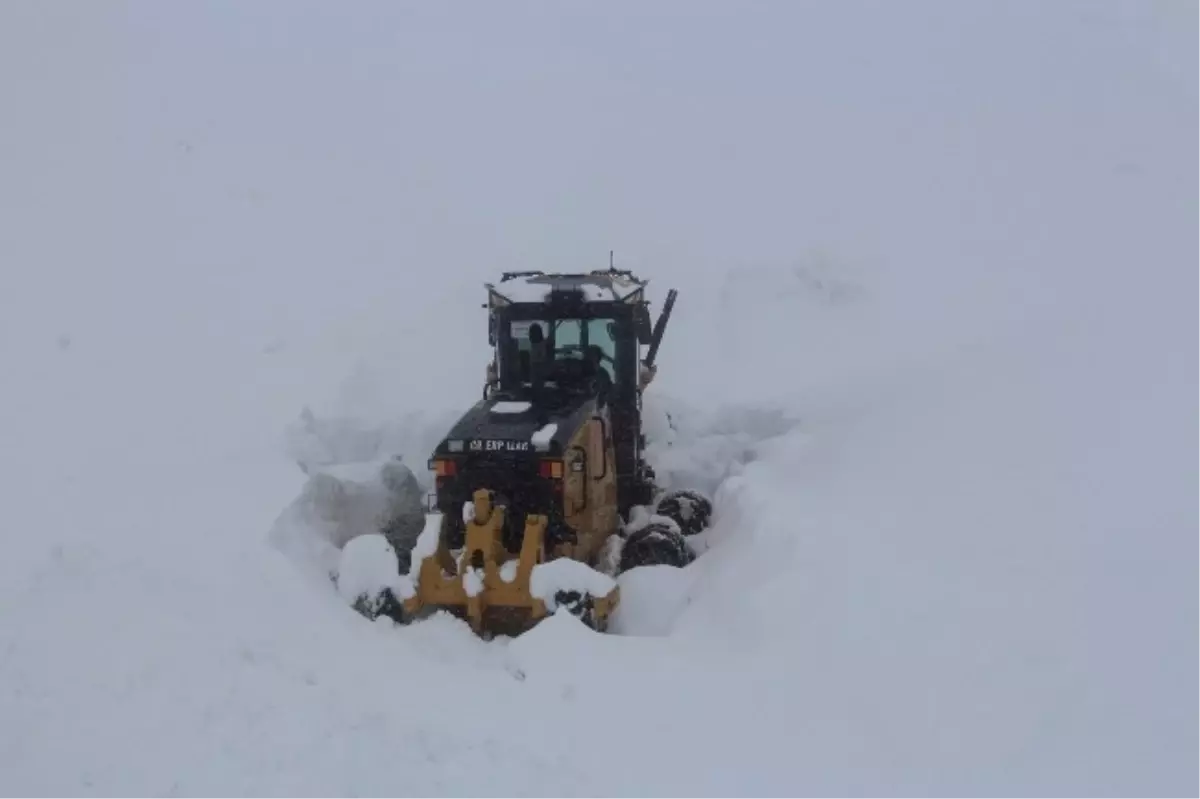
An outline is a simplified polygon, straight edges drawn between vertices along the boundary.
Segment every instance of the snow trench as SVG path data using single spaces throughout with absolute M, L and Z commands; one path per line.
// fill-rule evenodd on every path
M 414 539 L 423 522 L 411 513 L 433 486 L 423 463 L 443 432 L 439 420 L 409 419 L 410 427 L 351 418 L 319 418 L 306 409 L 287 432 L 287 452 L 307 477 L 301 493 L 280 515 L 269 532 L 268 541 L 306 575 L 327 580 L 321 590 L 339 591 L 350 603 L 372 584 L 399 592 L 399 582 L 392 578 L 397 556 L 379 534 L 384 527 L 406 526 Z M 649 394 L 644 409 L 648 461 L 656 471 L 661 490 L 692 489 L 711 497 L 722 496 L 725 485 L 753 462 L 760 447 L 795 428 L 800 420 L 781 409 L 738 407 L 704 412 L 676 399 Z M 679 613 L 691 602 L 694 563 L 686 567 L 641 567 L 617 576 L 622 599 L 609 630 L 615 634 L 668 636 Z M 723 503 L 716 503 L 711 528 L 687 539 L 694 553 L 701 555 L 743 520 L 722 515 Z M 546 592 L 579 570 L 563 573 L 560 567 L 553 579 L 545 568 L 534 591 Z M 651 518 L 644 509 L 637 509 L 627 525 L 631 531 Z M 594 573 L 587 585 L 609 580 L 603 573 Z M 342 553 L 352 542 L 353 556 L 343 563 Z M 354 572 L 339 579 L 339 569 L 354 568 Z

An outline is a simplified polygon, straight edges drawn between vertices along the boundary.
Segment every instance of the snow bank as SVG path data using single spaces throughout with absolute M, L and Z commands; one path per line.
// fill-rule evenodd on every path
M 1105 562 L 1135 564 L 1161 560 L 1124 549 L 1117 520 L 1137 524 L 1116 490 L 1096 497 L 1087 485 L 1111 484 L 1126 461 L 1077 461 L 1077 453 L 1091 451 L 1102 419 L 1080 412 L 1099 397 L 1126 408 L 1159 401 L 1165 418 L 1180 388 L 1154 369 L 1124 359 L 1122 370 L 1157 388 L 1146 397 L 1105 387 L 1098 362 L 1086 355 L 1101 342 L 1042 318 L 921 369 L 895 370 L 883 363 L 868 392 L 840 403 L 837 392 L 812 391 L 808 401 L 694 406 L 655 386 L 646 398 L 651 460 L 667 487 L 696 487 L 715 496 L 714 527 L 697 542 L 704 554 L 686 569 L 642 568 L 616 579 L 623 595 L 607 636 L 597 636 L 560 613 L 500 650 L 508 673 L 544 702 L 539 719 L 585 719 L 597 729 L 623 729 L 632 750 L 662 751 L 662 736 L 704 726 L 716 714 L 731 727 L 769 731 L 745 747 L 723 735 L 689 743 L 692 771 L 667 777 L 645 756 L 629 755 L 630 772 L 661 780 L 664 789 L 703 792 L 723 783 L 721 773 L 772 775 L 769 785 L 793 784 L 771 764 L 802 760 L 805 786 L 876 788 L 901 784 L 926 793 L 961 793 L 982 785 L 1018 794 L 1027 786 L 1100 785 L 1065 766 L 1100 750 L 1114 765 L 1126 751 L 1146 762 L 1180 762 L 1190 741 L 1171 721 L 1165 696 L 1145 705 L 1120 689 L 1125 671 L 1155 672 L 1163 685 L 1182 683 L 1166 638 L 1126 625 L 1121 636 L 1158 655 L 1154 663 L 1120 653 L 1089 617 L 1104 607 L 1108 630 L 1130 618 L 1090 585 L 1132 586 Z M 609 578 L 566 560 L 537 568 L 534 591 L 552 604 L 556 590 L 606 591 Z M 1188 529 L 1165 488 L 1128 480 L 1143 496 L 1158 492 L 1166 529 Z M 1108 446 L 1168 452 L 1162 433 L 1147 427 L 1149 438 L 1136 442 L 1110 429 Z M 633 732 L 609 695 L 617 690 L 647 728 Z M 1135 785 L 1139 767 L 1109 768 L 1113 783 Z M 1180 573 L 1158 589 L 1138 588 L 1164 607 Z M 633 530 L 654 519 L 644 508 L 629 521 Z M 1170 537 L 1142 542 L 1152 551 L 1170 548 Z M 870 753 L 870 772 L 855 771 L 861 752 Z M 616 789 L 624 783 L 609 774 L 603 783 Z M 1130 354 L 1108 338 L 1108 352 Z
M 326 468 L 399 459 L 413 465 L 414 471 L 425 477 L 427 459 L 458 414 L 452 411 L 439 413 L 408 413 L 389 418 L 355 415 L 342 412 L 318 413 L 305 406 L 298 418 L 285 427 L 285 451 L 306 474 Z
M 425 525 L 424 494 L 411 470 L 400 461 L 387 459 L 378 461 L 330 465 L 312 469 L 298 497 L 279 515 L 268 535 L 270 543 L 307 571 L 330 573 L 336 561 L 338 550 L 357 537 L 386 531 L 398 545 L 408 544 L 415 540 Z
M 411 584 L 402 583 L 396 552 L 384 536 L 376 534 L 361 535 L 350 541 L 342 548 L 336 578 L 337 589 L 343 600 L 352 605 L 360 601 L 374 602 L 386 588 L 400 599 L 411 597 Z
M 696 577 L 696 571 L 691 568 L 680 569 L 668 566 L 642 566 L 618 576 L 621 600 L 611 619 L 609 631 L 613 634 L 639 636 L 667 636 L 674 630 L 676 621 L 690 601 L 689 594 Z
M 769 404 L 727 405 L 706 409 L 660 390 L 652 390 L 646 394 L 644 411 L 647 442 L 646 456 L 664 490 L 683 488 L 698 490 L 712 497 L 724 480 L 739 473 L 743 466 L 756 458 L 759 444 L 783 434 L 802 423 L 798 408 Z

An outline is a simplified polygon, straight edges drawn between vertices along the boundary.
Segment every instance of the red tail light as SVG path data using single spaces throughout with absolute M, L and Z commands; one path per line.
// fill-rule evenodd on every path
M 434 459 L 429 463 L 430 469 L 434 472 L 437 477 L 447 477 L 454 476 L 457 471 L 457 461 L 446 459 Z
M 539 466 L 539 475 L 544 478 L 551 479 L 562 479 L 563 475 L 563 465 L 561 461 L 555 460 L 541 460 Z

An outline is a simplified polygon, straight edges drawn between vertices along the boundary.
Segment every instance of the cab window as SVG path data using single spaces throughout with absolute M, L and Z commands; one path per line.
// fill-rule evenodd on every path
M 558 319 L 553 321 L 541 320 L 514 320 L 509 323 L 509 331 L 518 372 L 522 382 L 528 382 L 528 365 L 532 346 L 528 333 L 533 325 L 539 325 L 547 342 L 549 353 L 553 359 L 583 359 L 585 347 L 597 346 L 602 354 L 599 366 L 606 371 L 611 380 L 615 382 L 620 378 L 619 370 L 615 368 L 616 342 L 613 335 L 615 322 L 607 319 Z
M 616 355 L 616 343 L 612 333 L 615 324 L 612 320 L 600 319 L 588 320 L 587 326 L 588 340 L 589 344 L 599 346 L 606 357 L 602 364 L 611 374 L 613 370 L 613 365 Z M 612 375 L 615 380 L 617 375 Z

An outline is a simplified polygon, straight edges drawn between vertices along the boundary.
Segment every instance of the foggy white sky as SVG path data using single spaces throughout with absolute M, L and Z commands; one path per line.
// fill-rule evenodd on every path
M 74 316 L 83 297 L 126 312 L 124 277 L 138 281 L 142 299 L 177 306 L 177 294 L 224 299 L 242 315 L 286 314 L 286 308 L 262 309 L 261 297 L 285 283 L 341 272 L 323 303 L 354 304 L 354 292 L 401 289 L 419 267 L 477 282 L 502 267 L 601 265 L 611 247 L 628 263 L 662 275 L 746 264 L 780 264 L 816 247 L 906 273 L 931 287 L 965 273 L 1001 270 L 1033 279 L 1060 258 L 1087 275 L 1097 257 L 1170 274 L 1184 291 L 1195 287 L 1196 8 L 1184 3 L 801 3 L 507 4 L 435 9 L 426 4 L 359 3 L 353 13 L 328 2 L 51 4 L 4 3 L 0 28 L 0 93 L 4 98 L 0 206 L 8 223 L 0 247 L 8 282 L 5 318 L 50 307 Z

